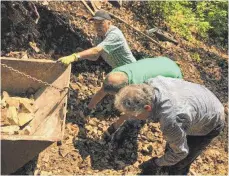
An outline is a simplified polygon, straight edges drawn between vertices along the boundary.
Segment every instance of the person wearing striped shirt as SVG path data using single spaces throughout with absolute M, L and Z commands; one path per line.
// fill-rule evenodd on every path
M 186 175 L 189 171 L 190 165 L 202 152 L 210 143 L 212 139 L 217 137 L 224 127 L 225 120 L 224 115 L 224 108 L 223 106 L 213 93 L 203 86 L 185 81 L 180 79 L 166 78 L 158 75 L 158 77 L 147 80 L 147 84 L 131 85 L 127 86 L 120 90 L 115 99 L 115 107 L 122 112 L 141 120 L 148 119 L 154 122 L 159 122 L 162 133 L 167 143 L 166 147 L 165 154 L 159 158 L 155 157 L 147 161 L 140 166 L 144 175 L 149 174 L 151 175 L 158 174 L 159 170 L 167 169 L 169 175 Z M 129 128 L 123 124 L 118 130 L 125 131 L 121 128 Z M 112 140 L 115 140 L 117 132 L 114 132 Z
M 61 57 L 63 58 L 58 59 L 58 61 L 64 63 L 62 64 L 68 65 L 73 62 L 86 59 L 88 60 L 95 61 L 101 56 L 113 69 L 120 66 L 131 63 L 136 62 L 136 60 L 133 55 L 122 32 L 116 27 L 112 25 L 110 16 L 107 12 L 103 10 L 98 10 L 95 14 L 93 18 L 92 18 L 94 22 L 95 28 L 97 32 L 98 37 L 102 37 L 103 39 L 104 40 L 95 47 L 85 50 L 81 52 L 75 53 L 69 56 Z

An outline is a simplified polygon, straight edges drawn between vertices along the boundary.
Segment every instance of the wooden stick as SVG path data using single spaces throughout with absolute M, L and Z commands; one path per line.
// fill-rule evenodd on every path
M 161 48 L 166 49 L 166 48 L 162 46 L 156 41 L 146 34 L 140 31 L 134 27 L 129 24 L 128 23 L 117 16 L 109 12 L 106 13 L 108 13 L 113 17 L 119 20 L 124 23 L 128 26 L 135 30 L 137 32 L 141 34 L 148 39 L 157 45 Z
M 96 11 L 98 10 L 96 5 L 93 0 L 90 0 L 90 2 L 95 12 Z
M 81 0 L 82 4 L 83 3 L 93 16 L 95 15 L 94 11 L 89 7 L 85 0 Z

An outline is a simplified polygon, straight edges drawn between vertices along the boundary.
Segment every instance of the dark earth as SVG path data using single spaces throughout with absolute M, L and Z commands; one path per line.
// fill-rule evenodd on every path
M 71 85 L 76 91 L 71 93 L 68 103 L 68 110 L 66 124 L 65 135 L 61 145 L 53 144 L 16 172 L 13 174 L 28 175 L 45 175 L 86 174 L 136 174 L 141 173 L 137 166 L 152 157 L 163 155 L 165 142 L 159 129 L 159 125 L 150 122 L 146 123 L 136 123 L 136 126 L 128 132 L 124 142 L 115 153 L 109 152 L 107 144 L 102 137 L 108 126 L 117 119 L 120 113 L 114 109 L 113 102 L 114 97 L 108 96 L 99 104 L 95 110 L 90 111 L 87 106 L 93 94 L 99 89 L 105 76 L 111 69 L 100 57 L 99 61 L 94 62 L 86 61 L 77 62 L 72 65 Z M 53 2 L 47 1 L 33 2 L 40 17 L 36 25 L 35 21 L 37 18 L 35 11 L 30 9 L 31 5 L 30 2 L 7 2 L 1 1 L 1 8 L 2 22 L 1 56 L 13 57 L 24 59 L 36 58 L 37 59 L 48 59 L 57 60 L 59 57 L 68 55 L 74 52 L 89 48 L 93 46 L 93 39 L 95 35 L 93 24 L 90 20 L 91 15 L 82 2 Z M 209 43 L 197 40 L 191 43 L 181 38 L 177 35 L 173 33 L 167 28 L 167 31 L 175 37 L 178 42 L 178 46 L 172 43 L 157 41 L 167 49 L 161 49 L 157 46 L 117 19 L 112 19 L 113 23 L 122 30 L 127 40 L 136 59 L 142 59 L 147 57 L 166 56 L 176 61 L 181 67 L 185 80 L 205 85 L 208 88 L 216 94 L 225 107 L 226 121 L 228 123 L 227 119 L 228 109 L 228 77 L 227 48 L 223 48 Z M 213 141 L 207 149 L 192 165 L 190 175 L 202 174 L 221 175 L 227 175 L 228 171 L 228 154 L 227 125 L 223 133 Z M 124 2 L 121 8 L 117 8 L 108 3 L 102 3 L 102 8 L 107 10 L 118 16 L 134 27 L 143 32 L 151 28 L 155 25 L 164 29 L 165 24 L 162 22 L 158 22 L 157 17 L 150 16 L 150 10 L 147 5 L 147 2 L 139 2 Z M 199 55 L 197 60 L 195 55 Z

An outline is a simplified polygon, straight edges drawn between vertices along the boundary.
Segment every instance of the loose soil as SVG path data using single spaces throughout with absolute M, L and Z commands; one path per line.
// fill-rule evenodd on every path
M 14 174 L 46 175 L 83 174 L 134 174 L 141 173 L 137 166 L 154 156 L 159 156 L 163 155 L 165 144 L 158 125 L 150 122 L 146 123 L 139 122 L 135 124 L 135 128 L 131 129 L 128 133 L 124 142 L 115 153 L 110 153 L 108 149 L 108 145 L 102 138 L 104 132 L 110 124 L 116 120 L 120 114 L 114 109 L 112 96 L 107 97 L 92 111 L 88 110 L 87 106 L 92 96 L 100 87 L 105 76 L 112 69 L 100 58 L 97 62 L 82 61 L 73 64 L 71 78 L 71 84 L 78 92 L 72 92 L 68 101 L 68 110 L 66 122 L 65 135 L 61 145 L 53 144 L 16 172 Z M 53 2 L 45 1 L 34 3 L 40 15 L 38 23 L 34 23 L 35 18 L 29 12 L 26 2 L 1 2 L 2 18 L 2 38 L 1 55 L 23 59 L 42 58 L 56 60 L 60 57 L 85 49 L 92 47 L 95 34 L 93 23 L 89 21 L 90 14 L 81 2 Z M 167 50 L 161 50 L 155 45 L 118 20 L 112 19 L 113 23 L 122 30 L 134 55 L 138 60 L 147 57 L 166 56 L 176 61 L 181 67 L 185 80 L 197 83 L 203 84 L 216 94 L 225 107 L 226 121 L 227 123 L 228 105 L 228 76 L 227 49 L 217 47 L 209 43 L 200 42 L 193 44 L 177 36 L 167 29 L 178 40 L 179 44 L 175 45 L 167 42 L 159 42 L 167 48 Z M 223 133 L 217 138 L 212 143 L 203 154 L 201 154 L 191 166 L 191 175 L 200 174 L 218 174 L 227 175 L 228 171 L 228 155 L 227 124 Z M 164 24 L 155 23 L 155 18 L 151 17 L 147 6 L 147 2 L 125 2 L 119 10 L 108 3 L 102 5 L 102 7 L 120 17 L 143 32 L 147 29 L 153 28 L 152 24 L 163 27 Z M 194 60 L 194 54 L 199 54 L 200 60 Z

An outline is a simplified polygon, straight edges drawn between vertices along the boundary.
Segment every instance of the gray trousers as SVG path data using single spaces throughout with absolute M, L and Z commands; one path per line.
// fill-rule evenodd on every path
M 176 164 L 172 166 L 166 168 L 166 171 L 167 169 L 169 175 L 187 175 L 189 171 L 191 165 L 194 160 L 203 152 L 213 139 L 214 138 L 220 134 L 224 127 L 224 123 L 222 121 L 222 124 L 218 125 L 216 128 L 206 135 L 204 136 L 187 136 L 187 143 L 189 147 L 189 152 L 188 156 Z M 165 149 L 168 150 L 168 149 L 169 148 Z

